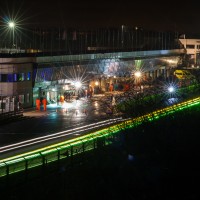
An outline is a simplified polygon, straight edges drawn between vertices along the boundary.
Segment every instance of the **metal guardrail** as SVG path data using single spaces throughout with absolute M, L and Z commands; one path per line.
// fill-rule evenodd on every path
M 173 113 L 196 105 L 200 106 L 200 97 L 180 103 L 176 104 L 172 106 L 158 110 L 153 112 L 136 118 L 128 119 L 117 124 L 111 126 L 77 138 L 53 145 L 40 149 L 19 155 L 12 157 L 6 159 L 0 160 L 0 177 L 4 177 L 21 171 L 25 171 L 35 167 L 48 165 L 46 164 L 60 160 L 62 159 L 71 158 L 79 154 L 89 151 L 111 144 L 116 141 L 118 134 L 123 130 L 130 128 L 135 127 L 139 125 L 145 121 L 150 121 L 159 119 L 159 118 Z
M 22 117 L 23 117 L 23 109 L 22 109 L 18 111 L 16 111 L 4 112 L 0 113 L 0 124 L 8 123 L 9 121 L 18 119 Z

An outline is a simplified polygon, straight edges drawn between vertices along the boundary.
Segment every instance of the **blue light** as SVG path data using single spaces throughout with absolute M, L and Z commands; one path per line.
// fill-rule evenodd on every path
M 174 92 L 175 88 L 174 90 L 174 87 L 170 86 L 169 88 L 168 86 L 168 90 L 170 93 Z

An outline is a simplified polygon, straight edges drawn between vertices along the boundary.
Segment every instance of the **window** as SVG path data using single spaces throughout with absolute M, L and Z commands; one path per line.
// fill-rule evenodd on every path
M 14 78 L 13 74 L 8 74 L 7 77 L 7 82 L 14 82 Z
M 7 74 L 1 74 L 1 82 L 7 82 Z
M 189 49 L 194 49 L 195 47 L 195 45 L 186 45 L 186 48 Z
M 17 83 L 17 74 L 16 73 L 12 75 L 15 77 L 13 78 L 15 83 L 16 81 Z
M 27 75 L 26 80 L 29 80 L 27 81 L 31 80 L 31 72 L 27 72 Z
M 18 74 L 17 75 L 17 80 L 20 81 L 24 81 L 25 79 L 25 73 L 20 73 Z
M 0 101 L 0 109 L 5 109 L 6 105 L 6 103 L 2 101 Z
M 29 80 L 31 79 L 31 72 L 26 73 L 28 74 L 22 73 L 6 74 L 0 74 L 0 82 L 15 82 Z M 26 79 L 25 77 L 26 74 Z

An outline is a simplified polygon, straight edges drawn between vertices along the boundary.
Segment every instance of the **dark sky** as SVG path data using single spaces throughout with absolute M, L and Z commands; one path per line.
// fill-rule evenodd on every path
M 22 20 L 20 24 L 24 24 L 34 26 L 52 26 L 75 27 L 109 27 L 125 25 L 126 26 L 136 26 L 155 30 L 169 30 L 181 32 L 200 32 L 200 25 L 199 21 L 200 17 L 200 12 L 197 4 L 190 1 L 190 5 L 183 2 L 178 3 L 177 1 L 161 1 L 157 2 L 152 0 L 146 1 L 123 0 L 119 1 L 115 0 L 101 0 L 97 1 L 85 0 L 48 0 L 35 0 L 31 1 L 27 0 L 1 0 L 0 15 L 4 16 L 7 14 L 16 16 Z

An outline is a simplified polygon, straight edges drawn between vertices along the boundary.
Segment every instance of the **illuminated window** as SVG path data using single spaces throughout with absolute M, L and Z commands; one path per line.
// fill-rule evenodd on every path
M 20 73 L 18 74 L 17 75 L 17 80 L 20 81 L 24 81 L 25 79 L 25 73 Z
M 14 82 L 14 78 L 13 74 L 8 74 L 7 77 L 7 82 Z
M 27 72 L 27 75 L 26 80 L 31 80 L 31 72 Z
M 15 74 L 17 73 L 13 74 L 14 78 L 14 82 L 17 82 L 17 74 Z
M 21 73 L 22 81 L 26 80 L 25 79 L 25 73 Z

